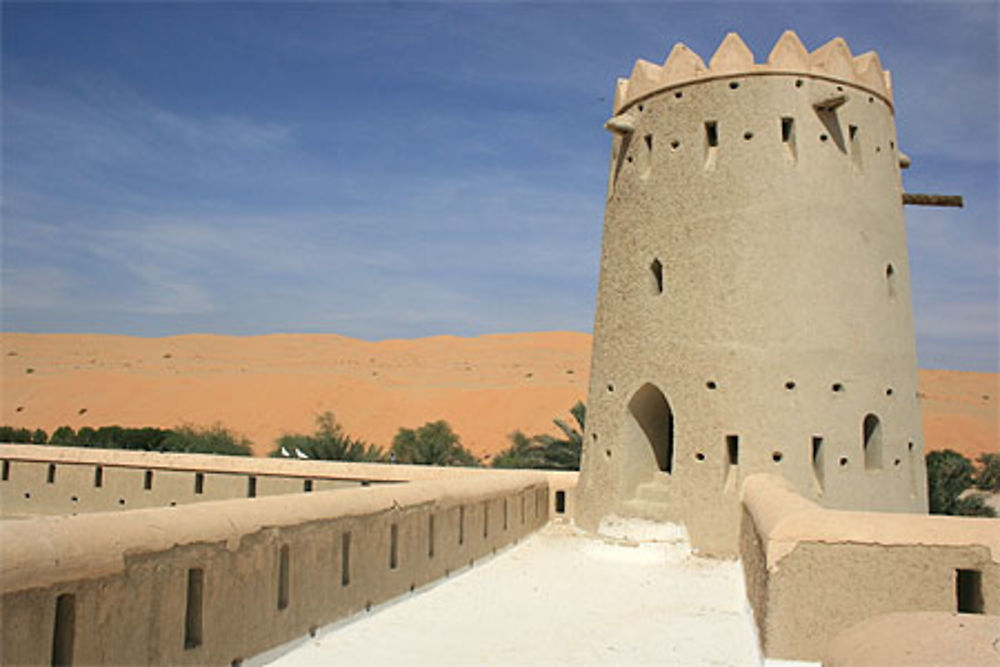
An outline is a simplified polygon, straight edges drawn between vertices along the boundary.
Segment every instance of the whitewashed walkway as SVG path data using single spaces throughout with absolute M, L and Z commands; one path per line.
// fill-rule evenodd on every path
M 645 541 L 631 546 L 586 536 L 568 526 L 552 524 L 508 551 L 431 587 L 332 628 L 289 649 L 269 664 L 282 666 L 345 665 L 685 665 L 761 665 L 761 661 L 738 562 L 693 558 L 684 542 Z

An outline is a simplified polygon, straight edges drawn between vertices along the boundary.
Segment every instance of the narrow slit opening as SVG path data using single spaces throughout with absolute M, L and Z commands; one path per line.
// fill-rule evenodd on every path
M 153 470 L 146 470 L 144 474 L 144 478 L 143 487 L 146 491 L 152 490 L 153 480 Z
M 663 266 L 659 259 L 654 259 L 650 266 L 652 280 L 651 285 L 653 295 L 659 295 L 663 293 Z
M 96 466 L 94 476 L 94 484 L 95 488 L 101 488 L 103 485 L 104 471 L 102 466 Z
M 303 492 L 308 493 L 313 492 L 313 480 L 308 479 L 303 481 Z
M 51 665 L 56 666 L 67 666 L 72 664 L 75 635 L 75 596 L 71 594 L 61 594 L 56 598 L 55 620 L 53 634 Z
M 287 544 L 281 546 L 279 553 L 278 591 L 277 610 L 285 610 L 289 604 L 289 547 Z
M 718 133 L 717 122 L 713 121 L 707 121 L 705 124 L 706 142 L 708 147 L 713 148 L 718 146 Z
M 390 527 L 390 543 L 389 566 L 390 569 L 396 569 L 398 565 L 398 525 L 394 523 Z
M 727 460 L 729 465 L 732 466 L 739 466 L 739 435 L 726 435 Z
M 247 482 L 247 498 L 255 498 L 257 495 L 257 476 L 249 476 Z
M 812 464 L 815 480 L 819 491 L 823 492 L 824 482 L 823 441 L 822 436 L 813 436 L 812 441 Z
M 49 464 L 47 468 L 47 472 L 46 481 L 48 484 L 52 484 L 55 482 L 56 466 L 55 464 Z
M 196 648 L 201 645 L 203 640 L 202 633 L 203 627 L 203 569 L 199 568 L 188 569 L 184 645 L 185 650 Z
M 560 490 L 555 492 L 555 510 L 557 514 L 565 514 L 565 491 Z
M 10 460 L 4 460 L 2 464 L 2 481 L 8 481 L 10 476 Z
M 351 532 L 343 532 L 341 539 L 341 582 L 343 587 L 349 586 L 350 581 L 350 562 L 351 536 Z
M 435 516 L 431 513 L 428 517 L 428 558 L 434 558 L 435 536 Z
M 503 530 L 506 531 L 508 530 L 508 499 L 504 497 L 503 506 Z
M 489 520 L 489 506 L 488 501 L 484 501 L 483 506 L 483 539 L 488 538 Z
M 195 477 L 194 488 L 194 494 L 202 494 L 204 490 L 204 473 L 196 473 Z

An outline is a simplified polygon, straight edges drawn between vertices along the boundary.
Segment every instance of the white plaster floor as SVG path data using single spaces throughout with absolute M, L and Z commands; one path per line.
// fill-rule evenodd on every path
M 684 541 L 646 541 L 629 544 L 587 536 L 567 525 L 551 524 L 510 550 L 444 581 L 322 632 L 289 648 L 269 664 L 287 667 L 321 665 L 758 665 L 762 663 L 745 595 L 741 567 L 737 561 L 717 561 L 692 557 Z M 274 653 L 251 661 L 257 663 L 274 657 Z

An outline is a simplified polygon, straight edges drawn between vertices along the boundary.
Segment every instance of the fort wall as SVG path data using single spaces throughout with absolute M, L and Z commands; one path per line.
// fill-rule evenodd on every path
M 4 664 L 54 664 L 68 656 L 76 664 L 238 664 L 243 660 L 462 569 L 533 532 L 550 520 L 549 501 L 558 486 L 566 494 L 576 475 L 550 477 L 546 472 L 516 471 L 470 475 L 467 469 L 460 478 L 445 470 L 438 479 L 300 494 L 195 503 L 183 508 L 137 509 L 115 515 L 100 513 L 0 521 L 0 589 L 3 618 L 1 653 Z M 419 476 L 437 472 L 426 468 Z
M 753 475 L 744 482 L 740 556 L 744 567 L 748 596 L 758 628 L 764 654 L 772 659 L 821 660 L 830 641 L 848 628 L 871 617 L 896 612 L 931 612 L 1000 615 L 1000 519 L 905 515 L 825 509 L 798 494 L 792 483 L 776 475 Z

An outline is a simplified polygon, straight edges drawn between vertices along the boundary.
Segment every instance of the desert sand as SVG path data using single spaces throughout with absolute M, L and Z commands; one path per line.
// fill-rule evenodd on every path
M 557 416 L 572 421 L 567 409 L 586 397 L 592 336 L 583 333 L 546 332 L 490 335 L 474 338 L 441 337 L 370 342 L 334 335 L 276 335 L 249 337 L 190 335 L 161 338 L 64 334 L 0 334 L 3 361 L 0 400 L 2 424 L 52 430 L 60 426 L 111 425 L 172 427 L 184 423 L 206 426 L 218 422 L 252 440 L 255 454 L 265 455 L 281 433 L 312 432 L 317 415 L 331 410 L 350 434 L 387 447 L 398 429 L 440 419 L 448 421 L 470 450 L 484 458 L 509 446 L 507 435 L 518 428 L 528 433 L 557 433 L 551 421 Z M 1000 375 L 922 369 L 920 387 L 927 450 L 951 448 L 971 457 L 1000 450 Z

